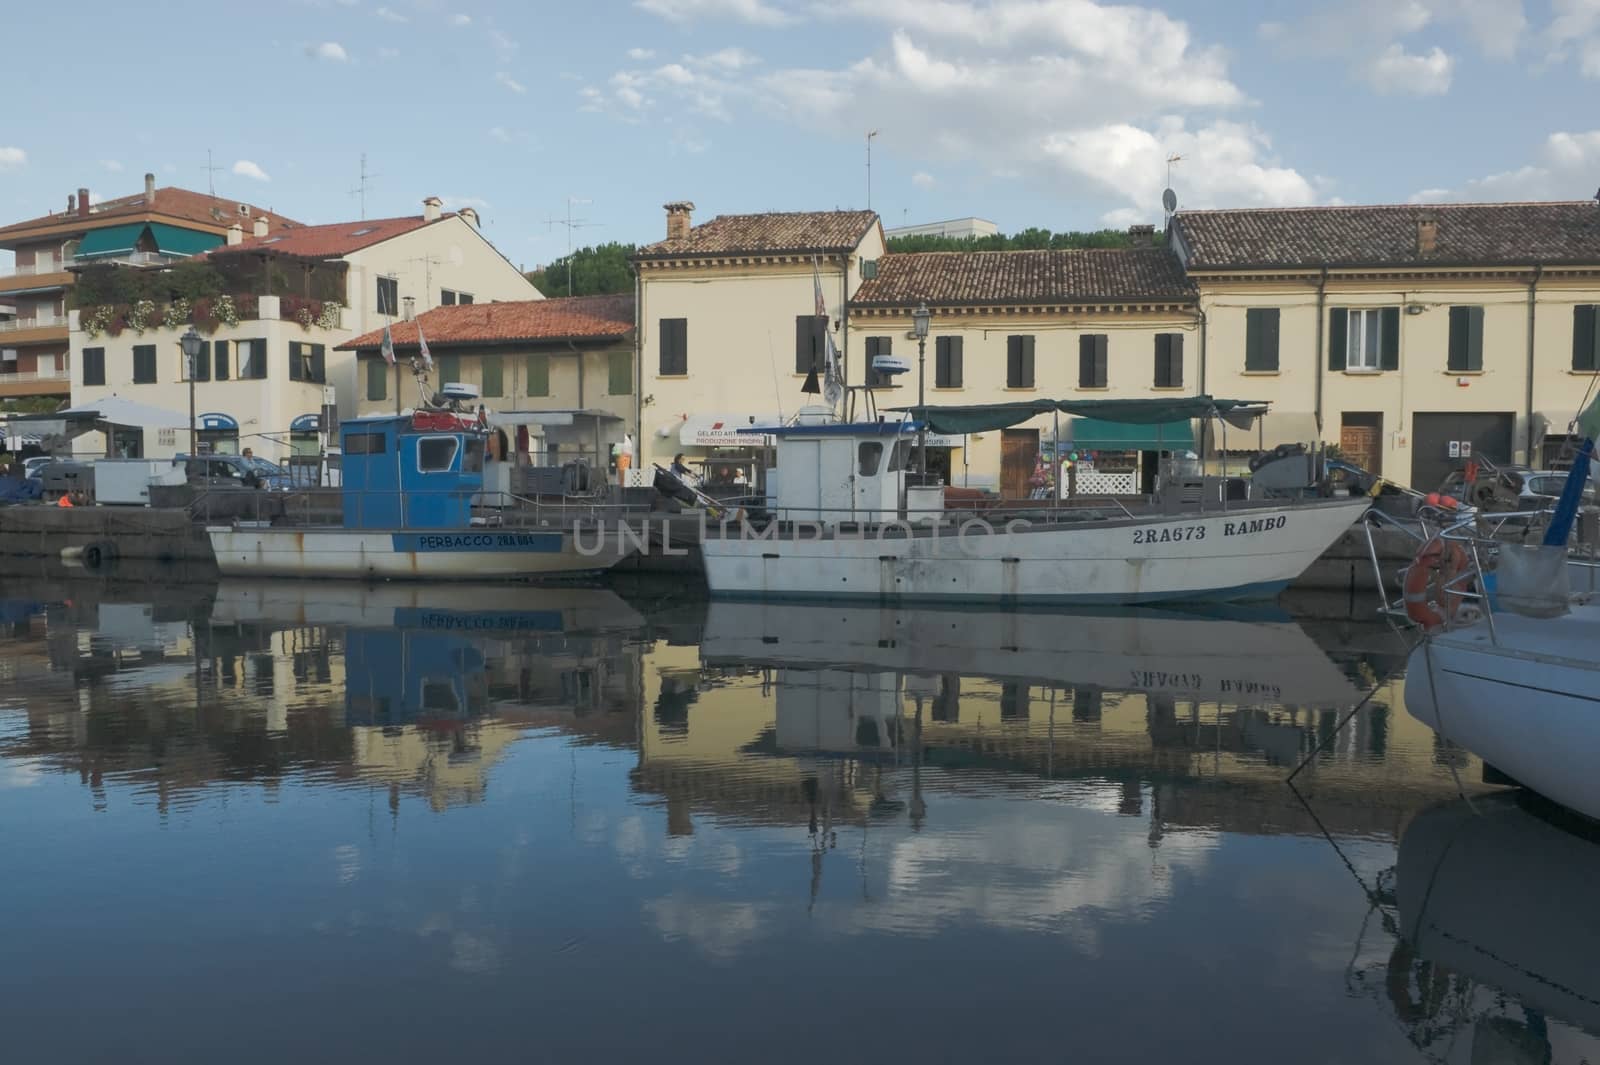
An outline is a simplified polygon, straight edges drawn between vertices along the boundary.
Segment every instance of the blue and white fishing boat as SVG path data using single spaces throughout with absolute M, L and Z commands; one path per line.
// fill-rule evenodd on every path
M 518 580 L 602 572 L 612 567 L 633 545 L 624 546 L 616 527 L 562 516 L 549 524 L 507 525 L 503 509 L 476 507 L 485 492 L 484 467 L 488 432 L 482 424 L 452 412 L 423 410 L 410 414 L 364 417 L 342 424 L 342 520 L 336 526 L 282 525 L 245 521 L 206 528 L 220 572 L 226 576 L 373 579 Z

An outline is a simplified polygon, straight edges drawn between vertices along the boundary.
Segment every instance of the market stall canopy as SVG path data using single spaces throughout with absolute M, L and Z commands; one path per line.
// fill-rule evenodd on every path
M 1073 419 L 1068 427 L 1064 427 L 1064 436 L 1074 448 L 1082 450 L 1117 451 L 1185 451 L 1194 449 L 1195 441 L 1192 422 L 1187 419 L 1153 423 L 1129 423 L 1106 421 L 1093 418 L 1078 417 Z
M 1263 415 L 1258 423 L 1241 425 L 1230 418 L 1223 419 L 1229 424 L 1226 433 L 1218 423 L 1207 423 L 1203 428 L 1203 441 L 1208 454 L 1215 454 L 1224 449 L 1231 453 L 1251 452 L 1274 449 L 1280 445 L 1314 444 L 1321 438 L 1315 415 L 1310 412 L 1274 411 Z
M 108 396 L 98 400 L 87 402 L 59 411 L 34 415 L 14 415 L 9 419 L 13 423 L 39 422 L 90 423 L 102 422 L 125 427 L 151 429 L 189 429 L 190 421 L 187 415 L 151 406 L 115 396 Z
M 1254 401 L 1223 399 L 1201 395 L 1158 399 L 1088 399 L 1042 400 L 1012 403 L 938 406 L 934 405 L 890 408 L 927 421 L 929 428 L 938 433 L 956 435 L 997 430 L 1016 425 L 1041 415 L 1059 412 L 1116 424 L 1155 425 L 1197 418 L 1253 418 L 1266 411 L 1267 404 Z

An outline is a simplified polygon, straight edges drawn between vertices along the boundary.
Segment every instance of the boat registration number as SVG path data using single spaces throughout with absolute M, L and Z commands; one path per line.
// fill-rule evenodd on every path
M 1203 525 L 1190 525 L 1188 526 L 1166 526 L 1158 528 L 1134 529 L 1134 545 L 1205 540 L 1206 530 Z

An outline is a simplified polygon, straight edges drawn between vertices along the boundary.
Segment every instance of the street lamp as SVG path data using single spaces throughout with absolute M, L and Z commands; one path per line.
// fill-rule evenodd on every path
M 931 312 L 923 300 L 912 313 L 913 331 L 918 341 L 918 404 L 921 417 L 918 439 L 919 474 L 926 475 L 926 431 L 927 417 L 925 407 L 925 344 L 929 331 Z
M 197 363 L 201 353 L 204 341 L 198 332 L 191 326 L 180 339 L 179 343 L 185 357 L 189 396 L 189 456 L 192 461 L 197 455 L 196 395 L 195 390 Z

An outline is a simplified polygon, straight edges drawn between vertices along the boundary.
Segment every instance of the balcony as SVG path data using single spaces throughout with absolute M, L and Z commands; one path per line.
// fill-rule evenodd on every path
M 52 371 L 0 373 L 0 398 L 14 398 L 41 395 L 70 395 L 70 373 L 65 370 Z
M 68 319 L 65 315 L 37 315 L 30 318 L 22 318 L 0 322 L 0 339 L 7 347 L 35 342 L 67 339 Z
M 53 260 L 47 264 L 31 264 L 0 271 L 0 293 L 60 288 L 71 284 L 73 279 L 65 263 Z

